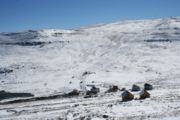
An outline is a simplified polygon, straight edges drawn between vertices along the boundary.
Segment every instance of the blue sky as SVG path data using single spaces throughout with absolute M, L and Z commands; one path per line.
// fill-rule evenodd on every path
M 56 28 L 62 28 L 66 29 L 77 28 L 83 26 L 102 23 L 109 23 L 115 21 L 125 20 L 138 19 L 164 18 L 172 16 L 180 16 L 180 0 L 0 0 L 0 32 L 6 32 L 21 31 L 29 29 L 33 29 Z

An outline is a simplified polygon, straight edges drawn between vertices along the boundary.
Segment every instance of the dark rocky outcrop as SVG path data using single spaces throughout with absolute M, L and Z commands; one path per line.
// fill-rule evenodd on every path
M 125 91 L 126 89 L 127 88 L 124 88 L 120 89 L 120 91 Z
M 57 37 L 62 36 L 64 34 L 60 32 L 57 32 L 52 35 L 52 36 Z
M 21 41 L 24 40 L 29 40 L 36 39 L 41 35 L 37 32 L 39 31 L 29 30 L 27 31 L 22 32 L 18 32 L 4 33 L 1 35 L 6 36 L 7 36 L 11 38 L 12 39 L 18 40 L 17 39 Z
M 84 98 L 96 97 L 97 95 L 100 91 L 100 89 L 95 87 L 96 86 L 92 86 L 91 90 L 86 91 L 86 96 L 85 94 Z
M 128 91 L 127 90 L 125 91 L 121 94 L 122 96 L 122 100 L 123 102 L 128 101 L 130 101 L 134 99 L 134 95 Z
M 12 73 L 14 71 L 12 69 L 2 68 L 0 68 L 0 74 Z
M 150 93 L 145 90 L 142 90 L 140 93 L 140 99 L 150 98 L 148 97 L 150 97 Z
M 78 96 L 80 93 L 81 92 L 76 89 L 74 89 L 74 90 L 68 93 L 67 96 L 71 97 L 72 96 Z
M 86 93 L 86 95 L 95 95 L 100 92 L 100 89 L 95 87 L 96 86 L 92 86 L 91 90 L 88 90 Z
M 159 40 L 154 39 L 151 39 L 147 40 L 143 40 L 146 42 L 170 42 L 175 41 L 177 40 L 165 39 L 157 39 Z
M 95 74 L 95 72 L 86 71 L 84 72 L 83 72 L 82 76 L 90 75 L 91 74 Z
M 41 41 L 21 41 L 19 42 L 6 42 L 0 43 L 0 45 L 12 45 L 23 46 L 27 47 L 25 46 L 29 47 L 27 46 L 38 46 L 42 47 L 49 44 L 57 43 L 61 43 L 61 44 L 65 43 L 69 43 L 69 41 L 53 41 L 55 42 L 49 41 L 45 41 L 47 42 Z
M 13 45 L 26 46 L 36 46 L 48 44 L 52 43 L 50 42 L 46 42 L 36 41 L 33 41 L 29 42 L 22 42 L 8 43 L 2 43 L 0 44 L 7 45 Z
M 101 116 L 104 118 L 108 118 L 110 116 L 106 115 Z
M 146 83 L 144 85 L 144 89 L 147 90 L 152 90 L 153 88 L 154 87 L 150 84 Z
M 30 93 L 12 93 L 4 91 L 0 91 L 0 100 L 8 99 L 12 98 L 25 97 L 33 97 L 34 95 Z
M 132 91 L 140 91 L 140 87 L 137 85 L 133 84 L 132 89 Z
M 114 86 L 110 86 L 110 87 L 107 91 L 107 93 L 112 92 L 117 92 L 119 90 L 118 86 L 112 85 Z

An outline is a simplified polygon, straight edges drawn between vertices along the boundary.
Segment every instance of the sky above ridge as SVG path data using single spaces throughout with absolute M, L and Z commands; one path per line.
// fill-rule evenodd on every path
M 180 16 L 180 0 L 0 0 L 0 32 L 10 32 L 21 31 L 31 29 L 45 29 L 49 28 L 62 29 L 70 29 L 96 24 L 106 23 L 110 23 L 115 21 L 128 20 L 148 19 L 173 17 Z

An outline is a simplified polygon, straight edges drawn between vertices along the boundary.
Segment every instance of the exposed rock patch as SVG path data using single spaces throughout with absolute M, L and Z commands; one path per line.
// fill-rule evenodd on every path
M 100 89 L 94 86 L 93 86 L 89 92 L 88 90 L 86 94 L 88 95 L 95 94 L 96 94 L 100 92 Z
M 4 91 L 0 91 L 0 100 L 8 99 L 12 98 L 23 97 L 33 97 L 34 95 L 30 93 L 12 93 Z
M 84 72 L 83 72 L 82 76 L 90 75 L 91 74 L 95 74 L 95 72 L 86 71 Z
M 100 89 L 95 87 L 96 86 L 92 86 L 91 90 L 88 90 L 86 93 L 85 97 L 83 98 L 87 98 L 97 95 L 100 91 Z
M 74 89 L 74 90 L 68 93 L 67 96 L 78 96 L 80 93 L 81 92 L 76 89 Z
M 0 68 L 0 74 L 12 73 L 14 71 L 12 69 L 2 68 Z
M 117 92 L 119 90 L 118 86 L 112 85 L 114 86 L 110 86 L 110 87 L 107 91 L 107 93 L 112 92 Z

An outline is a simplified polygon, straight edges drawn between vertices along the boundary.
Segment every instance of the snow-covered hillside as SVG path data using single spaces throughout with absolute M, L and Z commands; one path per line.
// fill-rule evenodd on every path
M 9 92 L 28 93 L 32 93 L 36 97 L 59 95 L 72 91 L 74 89 L 82 90 L 82 81 L 84 85 L 94 85 L 100 88 L 100 95 L 95 98 L 90 98 L 86 99 L 81 96 L 74 98 L 67 98 L 50 100 L 35 102 L 0 105 L 0 119 L 46 119 L 50 118 L 57 119 L 64 118 L 71 119 L 80 118 L 80 116 L 94 116 L 94 119 L 101 119 L 103 114 L 108 114 L 109 119 L 159 119 L 163 117 L 172 117 L 180 115 L 180 58 L 180 18 L 175 18 L 148 20 L 144 20 L 117 22 L 110 24 L 100 25 L 73 30 L 57 30 L 53 29 L 41 30 L 36 31 L 32 30 L 15 33 L 0 33 L 0 90 L 4 90 Z M 121 92 L 105 95 L 104 92 L 112 85 L 116 85 L 120 88 L 130 89 L 133 83 L 142 86 L 145 82 L 153 84 L 155 89 L 150 92 L 152 97 L 144 101 L 133 101 L 125 103 L 120 103 L 121 97 Z M 0 100 L 1 104 L 18 98 Z M 83 75 L 86 72 L 90 74 Z M 107 106 L 112 105 L 111 108 Z

